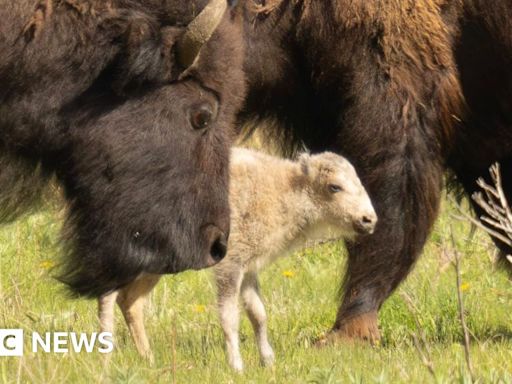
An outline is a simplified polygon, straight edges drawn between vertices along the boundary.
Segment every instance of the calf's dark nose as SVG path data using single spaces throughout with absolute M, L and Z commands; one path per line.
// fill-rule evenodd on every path
M 374 232 L 377 219 L 375 215 L 363 215 L 355 224 L 355 228 L 358 233 L 363 234 L 371 234 Z

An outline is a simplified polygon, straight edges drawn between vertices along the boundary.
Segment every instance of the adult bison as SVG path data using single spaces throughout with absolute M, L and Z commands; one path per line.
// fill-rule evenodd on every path
M 55 173 L 69 203 L 69 214 L 66 226 L 68 253 L 62 279 L 78 294 L 96 296 L 121 286 L 142 272 L 171 273 L 210 266 L 224 257 L 229 230 L 228 181 L 228 155 L 234 120 L 244 94 L 243 57 L 241 34 L 242 25 L 224 0 L 203 1 L 193 4 L 186 0 L 152 1 L 120 0 L 0 0 L 0 150 L 2 167 L 0 171 L 0 203 L 4 219 L 12 219 L 32 200 L 40 182 Z
M 497 160 L 502 164 L 507 195 L 512 198 L 512 19 L 512 1 L 506 0 L 435 0 L 371 1 L 334 0 L 248 0 L 245 5 L 247 55 L 246 72 L 249 78 L 248 100 L 241 118 L 242 122 L 260 123 L 266 119 L 267 131 L 291 145 L 303 143 L 313 151 L 332 150 L 347 156 L 356 166 L 374 202 L 379 218 L 376 234 L 349 245 L 349 257 L 343 297 L 330 338 L 347 337 L 378 339 L 377 313 L 382 304 L 409 273 L 420 253 L 437 214 L 445 170 L 450 170 L 467 193 L 474 191 L 476 178 L 487 173 L 488 166 Z

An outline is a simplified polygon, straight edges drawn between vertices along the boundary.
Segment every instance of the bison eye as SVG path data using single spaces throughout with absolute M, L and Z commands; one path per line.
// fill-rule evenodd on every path
M 190 122 L 194 129 L 201 130 L 207 128 L 212 121 L 214 116 L 214 112 L 212 108 L 209 104 L 202 104 L 195 107 L 190 111 Z
M 335 184 L 329 184 L 328 187 L 329 191 L 334 194 L 335 193 L 341 192 L 344 189 L 340 186 Z

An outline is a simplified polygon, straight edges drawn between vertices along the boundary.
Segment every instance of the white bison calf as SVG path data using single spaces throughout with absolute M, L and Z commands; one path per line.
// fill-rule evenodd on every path
M 253 326 L 262 362 L 266 366 L 273 362 L 274 354 L 268 340 L 266 324 L 266 314 L 259 290 L 257 273 L 266 265 L 278 258 L 304 246 L 307 240 L 320 239 L 332 236 L 350 238 L 358 234 L 368 234 L 373 232 L 377 218 L 369 197 L 351 164 L 341 156 L 328 152 L 315 155 L 302 154 L 297 162 L 277 158 L 247 149 L 236 148 L 232 150 L 230 174 L 231 232 L 227 257 L 214 268 L 218 291 L 218 303 L 220 319 L 225 335 L 229 364 L 236 370 L 241 371 L 243 367 L 238 338 L 239 318 L 238 302 L 240 296 Z M 153 275 L 143 275 L 126 287 L 100 299 L 100 323 L 103 331 L 113 331 L 113 316 L 115 301 L 119 304 L 140 353 L 151 358 L 151 351 L 143 324 L 143 306 L 146 295 L 155 285 L 160 277 Z

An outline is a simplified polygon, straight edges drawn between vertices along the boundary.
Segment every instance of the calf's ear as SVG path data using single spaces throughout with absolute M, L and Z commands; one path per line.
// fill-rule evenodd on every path
M 310 172 L 310 155 L 307 153 L 303 153 L 298 157 L 298 161 L 300 165 L 302 173 L 306 176 L 309 176 Z

